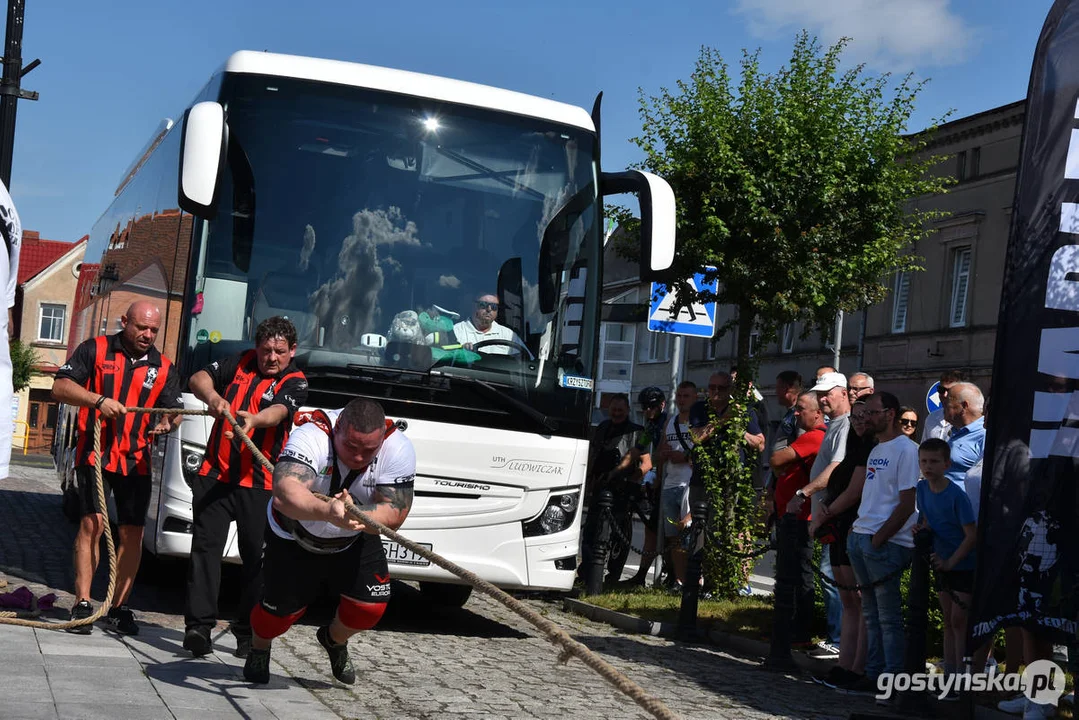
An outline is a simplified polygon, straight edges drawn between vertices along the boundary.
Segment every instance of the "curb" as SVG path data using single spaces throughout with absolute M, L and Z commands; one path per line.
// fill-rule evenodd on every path
M 563 598 L 563 610 L 580 615 L 594 621 L 606 623 L 624 631 L 678 640 L 677 623 L 650 621 L 631 615 L 615 611 L 572 598 Z M 762 659 L 768 656 L 770 647 L 768 643 L 739 635 L 714 630 L 698 634 L 699 639 L 739 654 L 757 657 Z M 800 651 L 792 651 L 792 656 L 799 669 L 811 675 L 822 675 L 827 673 L 834 663 L 828 660 L 812 658 Z M 978 720 L 1015 720 L 1018 716 L 1010 715 L 991 707 L 977 705 L 974 710 Z
M 54 465 L 53 458 L 49 455 L 23 455 L 13 452 L 10 461 L 10 465 L 16 465 L 24 467 L 36 467 L 53 469 Z
M 677 623 L 651 621 L 591 604 L 577 599 L 563 598 L 563 609 L 595 621 L 603 622 L 629 632 L 680 640 Z M 712 630 L 706 634 L 700 633 L 699 638 L 719 647 L 725 648 L 741 654 L 764 658 L 768 656 L 770 648 L 768 643 L 728 632 Z M 792 656 L 797 666 L 806 673 L 821 675 L 827 673 L 834 663 L 832 661 L 813 658 L 801 651 L 792 651 Z

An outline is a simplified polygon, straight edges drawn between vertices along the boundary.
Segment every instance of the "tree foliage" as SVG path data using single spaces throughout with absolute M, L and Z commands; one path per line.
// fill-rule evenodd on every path
M 29 385 L 33 367 L 38 361 L 35 350 L 29 345 L 16 339 L 9 342 L 9 346 L 12 369 L 13 389 L 17 393 Z
M 717 267 L 720 285 L 717 297 L 679 287 L 681 300 L 717 301 L 738 308 L 740 367 L 747 357 L 749 331 L 757 329 L 762 342 L 773 340 L 780 325 L 798 320 L 820 328 L 831 323 L 837 310 L 856 311 L 885 298 L 887 277 L 898 270 L 920 269 L 911 249 L 937 213 L 918 209 L 908 201 L 919 196 L 944 191 L 947 181 L 928 172 L 941 158 L 925 155 L 926 135 L 904 135 L 922 85 L 908 75 L 892 87 L 890 75 L 868 76 L 861 65 L 839 72 L 846 39 L 825 50 L 805 32 L 798 36 L 788 65 L 771 75 L 761 72 L 758 53 L 743 53 L 737 87 L 721 54 L 705 46 L 688 81 L 678 81 L 676 93 L 663 89 L 658 96 L 639 98 L 644 130 L 633 140 L 646 154 L 640 166 L 665 178 L 674 188 L 678 210 L 678 250 L 672 277 L 687 278 L 704 266 Z
M 943 192 L 949 181 L 930 172 L 939 159 L 925 152 L 929 134 L 905 135 L 921 86 L 909 75 L 895 82 L 889 75 L 869 76 L 862 65 L 840 71 L 845 39 L 827 49 L 805 32 L 798 35 L 788 64 L 772 74 L 761 72 L 758 53 L 743 52 L 737 83 L 717 50 L 703 47 L 690 79 L 651 98 L 641 93 L 642 134 L 632 140 L 646 153 L 639 167 L 664 177 L 673 187 L 677 203 L 678 248 L 670 276 L 678 288 L 679 304 L 715 301 L 738 310 L 719 333 L 737 326 L 738 382 L 731 401 L 737 412 L 726 420 L 722 440 L 700 447 L 693 461 L 701 467 L 711 507 L 708 530 L 718 548 L 706 554 L 706 583 L 721 595 L 730 596 L 745 586 L 749 566 L 730 553 L 750 550 L 757 516 L 749 470 L 736 451 L 742 442 L 747 384 L 757 371 L 749 355 L 750 333 L 756 329 L 763 344 L 774 340 L 780 325 L 801 320 L 807 328 L 831 326 L 837 311 L 853 312 L 885 299 L 893 272 L 920 269 L 912 248 L 941 213 L 919 209 L 912 199 Z M 718 293 L 700 292 L 682 281 L 707 266 L 716 267 Z

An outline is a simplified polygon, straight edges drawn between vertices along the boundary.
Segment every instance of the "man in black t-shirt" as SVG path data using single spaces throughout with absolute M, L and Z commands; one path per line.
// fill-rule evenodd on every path
M 261 558 L 266 525 L 266 507 L 272 496 L 272 474 L 258 464 L 224 416 L 229 411 L 268 460 L 275 463 L 291 429 L 293 416 L 307 401 L 307 379 L 293 362 L 297 340 L 295 326 L 284 317 L 271 317 L 258 324 L 253 349 L 215 361 L 192 376 L 188 384 L 195 395 L 204 402 L 216 419 L 209 438 L 203 463 L 190 481 L 192 492 L 193 528 L 186 603 L 184 648 L 198 658 L 212 651 L 211 632 L 217 621 L 222 556 L 232 522 L 236 527 L 236 542 L 242 562 L 242 592 L 231 629 L 237 640 L 236 656 L 245 658 L 251 643 L 249 617 L 261 588 Z
M 629 420 L 629 399 L 625 394 L 620 394 L 611 399 L 608 409 L 608 420 L 601 422 L 594 432 L 590 447 L 590 459 L 585 491 L 588 510 L 582 531 L 582 554 L 583 560 L 579 576 L 582 581 L 586 580 L 585 569 L 589 567 L 596 538 L 601 528 L 600 517 L 595 505 L 598 492 L 609 488 L 615 495 L 615 505 L 611 511 L 617 520 L 621 514 L 628 518 L 628 504 L 622 501 L 627 479 L 640 483 L 639 464 L 634 458 L 639 455 L 637 448 L 645 431 L 644 427 Z M 619 576 L 625 561 L 625 555 L 615 569 L 618 550 L 616 546 L 608 564 L 609 570 L 617 569 Z M 613 536 L 611 542 L 618 545 Z

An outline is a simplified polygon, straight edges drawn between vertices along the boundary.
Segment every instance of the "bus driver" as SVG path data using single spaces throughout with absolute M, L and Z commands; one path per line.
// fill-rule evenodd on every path
M 506 355 L 519 353 L 524 344 L 513 330 L 498 323 L 496 319 L 500 305 L 498 297 L 491 294 L 484 294 L 475 299 L 473 313 L 469 318 L 454 325 L 453 330 L 458 341 L 465 349 L 473 350 L 474 346 L 485 341 L 498 340 L 504 342 L 483 346 L 477 352 Z M 515 343 L 518 347 L 514 348 Z

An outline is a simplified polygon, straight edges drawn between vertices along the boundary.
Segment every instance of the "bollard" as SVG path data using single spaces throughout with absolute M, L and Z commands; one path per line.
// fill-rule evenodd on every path
M 911 673 L 924 673 L 926 669 L 926 640 L 930 595 L 930 575 L 929 556 L 932 550 L 932 531 L 927 529 L 922 529 L 914 535 L 915 545 L 909 579 L 908 606 L 908 615 L 906 625 L 906 650 L 904 662 L 905 669 Z M 931 717 L 928 697 L 925 693 L 908 692 L 900 695 L 898 707 L 919 717 Z
M 769 657 L 773 663 L 786 664 L 793 663 L 791 648 L 793 628 L 797 612 L 797 591 L 801 584 L 802 568 L 802 556 L 798 548 L 798 518 L 796 514 L 787 512 L 779 519 L 776 529 L 776 553 L 773 624 Z
M 677 630 L 679 638 L 686 640 L 695 638 L 697 633 L 697 619 L 700 579 L 702 574 L 704 553 L 704 530 L 708 509 L 708 501 L 698 500 L 691 504 L 693 542 L 693 550 L 688 559 L 682 593 Z
M 589 563 L 586 585 L 586 592 L 590 595 L 602 594 L 605 569 L 611 532 L 610 521 L 610 511 L 613 505 L 613 494 L 608 488 L 596 493 L 596 501 L 590 511 L 597 514 L 596 519 L 592 526 L 594 534 L 591 539 L 591 556 L 585 560 Z

